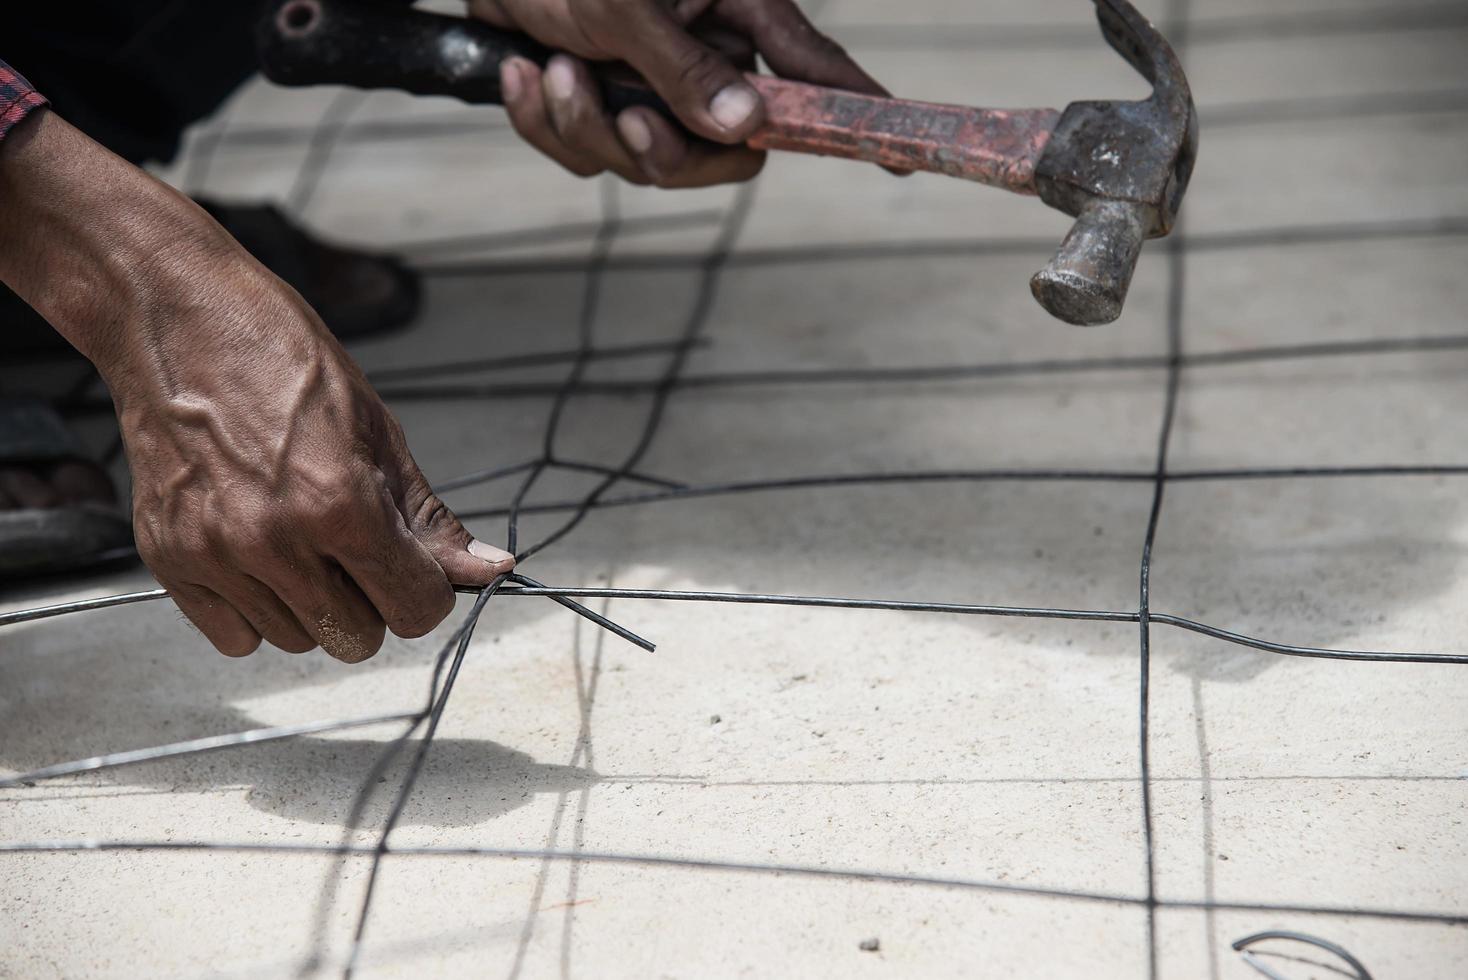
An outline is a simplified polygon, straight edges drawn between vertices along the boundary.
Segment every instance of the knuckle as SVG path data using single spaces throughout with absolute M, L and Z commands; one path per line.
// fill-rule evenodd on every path
M 294 654 L 303 654 L 313 649 L 318 645 L 307 635 L 298 630 L 271 639 L 272 645 L 287 653 Z
M 412 527 L 416 530 L 428 531 L 437 529 L 456 523 L 456 519 L 445 503 L 435 493 L 428 493 L 415 509 L 412 520 Z
M 332 532 L 343 530 L 355 523 L 361 511 L 360 500 L 353 494 L 338 492 L 319 497 L 313 506 L 315 522 L 324 530 Z
M 241 634 L 222 637 L 214 641 L 217 651 L 227 657 L 234 659 L 246 657 L 254 653 L 259 646 L 261 639 L 258 635 Z
M 226 530 L 221 529 L 211 533 L 208 547 L 213 556 L 227 556 L 227 562 L 234 567 L 250 569 L 256 568 L 281 552 L 291 539 L 289 533 L 280 533 L 272 522 L 265 521 L 260 523 L 235 525 Z
M 691 46 L 675 56 L 673 64 L 674 75 L 680 88 L 702 99 L 705 93 L 711 93 L 714 88 L 719 87 L 725 73 L 725 65 L 721 58 L 709 49 L 697 46 Z
M 304 632 L 294 618 L 282 609 L 275 609 L 266 604 L 256 601 L 252 601 L 247 604 L 241 604 L 241 610 L 254 628 L 261 634 L 262 638 L 278 648 L 294 653 L 303 652 L 315 645 Z
M 334 643 L 329 645 L 325 642 L 321 643 L 322 648 L 334 659 L 347 664 L 358 664 L 369 660 L 378 653 L 382 645 L 382 636 L 375 639 L 358 637 L 347 643 Z
M 600 164 L 582 160 L 561 160 L 561 165 L 573 176 L 583 179 L 589 179 L 600 175 L 606 169 Z
M 636 186 L 657 186 L 658 182 L 656 178 L 642 170 L 624 166 L 616 169 L 616 173 L 625 181 Z
M 411 608 L 403 611 L 395 617 L 390 625 L 393 633 L 401 638 L 410 639 L 422 637 L 433 631 L 452 612 L 455 600 L 453 590 L 447 589 L 435 590 L 436 594 Z
M 184 573 L 183 577 L 193 580 L 203 581 L 212 578 L 218 547 L 204 536 L 185 536 L 170 544 L 167 553 L 158 558 L 159 564 Z
M 841 44 L 828 35 L 812 30 L 807 37 L 807 42 L 815 53 L 830 60 L 849 60 L 848 52 Z
M 301 538 L 335 540 L 350 536 L 360 526 L 363 509 L 362 499 L 359 494 L 342 489 L 321 493 L 300 495 L 285 519 L 286 526 L 278 529 L 297 541 Z M 343 479 L 332 484 L 344 488 L 355 485 L 351 480 Z
M 264 636 L 278 631 L 282 624 L 279 615 L 254 599 L 248 598 L 236 598 L 233 603 L 254 628 Z
M 169 552 L 164 546 L 163 542 L 151 530 L 135 526 L 134 543 L 142 562 L 159 578 L 164 578 L 174 562 L 169 560 Z
M 155 519 L 134 519 L 134 544 L 140 558 L 157 577 L 189 578 L 188 573 L 194 573 L 210 554 L 209 544 L 203 535 L 185 531 L 176 525 L 167 526 Z
M 333 658 L 345 663 L 352 664 L 363 662 L 376 654 L 382 645 L 385 629 L 380 620 L 374 623 L 343 623 L 330 613 L 319 617 L 316 626 L 317 638 L 321 647 Z

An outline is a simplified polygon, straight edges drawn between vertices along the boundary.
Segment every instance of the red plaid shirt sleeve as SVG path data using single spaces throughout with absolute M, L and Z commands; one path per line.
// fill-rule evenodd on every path
M 33 89 L 25 78 L 0 60 L 0 140 L 3 140 L 7 133 L 33 110 L 46 104 L 46 99 Z

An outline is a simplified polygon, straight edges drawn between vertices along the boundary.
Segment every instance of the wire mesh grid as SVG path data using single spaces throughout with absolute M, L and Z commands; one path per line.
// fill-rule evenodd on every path
M 793 595 L 545 585 L 520 571 L 474 593 L 473 605 L 434 657 L 425 698 L 416 710 L 254 729 L 65 762 L 0 779 L 1 789 L 79 773 L 386 723 L 403 726 L 364 776 L 337 844 L 117 838 L 0 842 L 0 853 L 133 850 L 327 855 L 371 861 L 343 974 L 352 976 L 370 932 L 380 871 L 388 858 L 533 859 L 897 883 L 1142 909 L 1146 918 L 1146 973 L 1159 975 L 1157 914 L 1161 909 L 1272 912 L 1311 917 L 1345 916 L 1451 927 L 1468 926 L 1468 908 L 1431 910 L 1342 904 L 1162 898 L 1157 887 L 1150 700 L 1154 626 L 1185 630 L 1274 655 L 1338 661 L 1468 665 L 1468 651 L 1357 650 L 1287 643 L 1152 609 L 1152 560 L 1168 488 L 1180 483 L 1468 475 L 1468 464 L 1177 468 L 1168 464 L 1180 398 L 1191 372 L 1221 366 L 1411 352 L 1468 350 L 1468 334 L 1336 340 L 1189 353 L 1184 311 L 1191 256 L 1217 250 L 1383 240 L 1456 238 L 1468 234 L 1468 218 L 1409 220 L 1191 235 L 1184 226 L 1150 250 L 1166 254 L 1166 350 L 1159 354 L 908 367 L 689 372 L 689 355 L 708 343 L 705 331 L 723 275 L 731 268 L 921 256 L 1030 255 L 1048 243 L 1024 239 L 737 249 L 759 184 L 742 187 L 729 208 L 654 218 L 622 218 L 614 185 L 603 184 L 601 220 L 509 235 L 474 236 L 473 245 L 592 239 L 589 260 L 533 260 L 521 266 L 584 273 L 575 346 L 523 355 L 375 372 L 374 380 L 389 401 L 549 398 L 539 454 L 520 462 L 469 473 L 438 485 L 441 492 L 516 480 L 508 505 L 459 510 L 466 519 L 504 518 L 508 548 L 525 564 L 604 509 L 774 491 L 891 484 L 1138 484 L 1151 499 L 1139 551 L 1136 606 L 1124 609 L 1075 609 Z M 1136 753 L 1145 887 L 1141 893 L 1081 890 L 871 868 L 748 862 L 658 854 L 459 845 L 394 846 L 389 843 L 423 771 L 481 617 L 491 602 L 548 598 L 620 638 L 652 650 L 650 641 L 577 600 L 604 599 L 756 604 L 1129 624 L 1136 626 Z M 1089 374 L 1140 369 L 1162 370 L 1166 385 L 1152 466 L 1132 469 L 994 468 L 871 472 L 693 484 L 641 471 L 675 394 L 688 390 L 793 385 L 923 383 L 962 379 Z M 668 341 L 626 344 L 598 334 L 598 311 L 605 282 L 621 270 L 684 270 L 697 284 L 679 335 Z M 308 140 L 309 149 L 289 196 L 296 209 L 304 207 L 324 178 L 334 144 L 353 137 L 412 138 L 462 124 L 446 121 L 349 124 L 361 94 L 347 92 L 333 100 L 317 125 L 305 130 L 262 129 L 233 135 L 246 141 Z M 641 398 L 643 417 L 630 451 L 611 467 L 568 458 L 557 442 L 571 400 L 590 393 Z M 1163 28 L 1185 57 L 1187 39 L 1210 36 L 1293 36 L 1387 30 L 1399 19 L 1370 12 L 1305 18 L 1282 14 L 1190 22 L 1184 0 L 1176 0 Z M 1461 112 L 1468 104 L 1468 90 L 1428 94 L 1225 105 L 1216 112 L 1217 124 L 1238 126 L 1288 115 Z M 1060 49 L 1082 42 L 1062 29 L 1015 27 L 1008 33 L 868 25 L 850 31 L 865 44 L 907 46 L 1027 43 Z M 613 245 L 628 230 L 715 224 L 715 242 L 705 253 L 614 257 Z M 162 589 L 0 612 L 0 627 L 163 598 Z M 462 373 L 566 365 L 558 383 L 435 381 Z M 662 357 L 662 369 L 652 377 L 608 381 L 586 377 L 595 362 Z M 559 470 L 595 476 L 591 489 L 575 499 L 537 499 L 535 489 L 545 475 Z M 407 760 L 373 844 L 357 840 L 369 805 L 401 760 Z M 319 955 L 324 956 L 326 923 L 339 901 L 340 874 L 329 874 L 313 908 Z M 1408 13 L 1431 27 L 1462 27 L 1468 11 L 1448 4 Z M 185 181 L 201 183 L 220 141 L 217 131 L 197 147 Z M 430 248 L 426 268 L 439 276 L 474 276 L 486 270 L 482 263 L 433 262 Z M 557 517 L 546 534 L 522 541 L 521 518 L 530 513 Z M 108 407 L 79 388 L 65 402 L 73 412 Z M 450 252 L 468 240 L 438 242 Z

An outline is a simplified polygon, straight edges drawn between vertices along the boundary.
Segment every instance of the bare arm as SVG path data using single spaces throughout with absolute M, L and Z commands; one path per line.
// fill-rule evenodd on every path
M 285 650 L 303 651 L 319 644 L 338 659 L 354 662 L 373 655 L 388 628 L 402 636 L 421 636 L 442 621 L 455 603 L 451 583 L 484 584 L 513 566 L 509 555 L 474 540 L 430 488 L 410 455 L 400 427 L 348 356 L 300 296 L 261 266 L 190 200 L 94 143 L 50 111 L 40 110 L 0 141 L 0 277 L 41 313 L 98 367 L 116 402 L 134 481 L 134 525 L 140 554 L 180 607 L 221 652 L 237 656 L 252 652 L 262 637 Z

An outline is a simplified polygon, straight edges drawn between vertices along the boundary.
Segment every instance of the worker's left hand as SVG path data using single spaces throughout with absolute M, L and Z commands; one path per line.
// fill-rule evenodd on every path
M 504 29 L 518 30 L 559 51 L 543 69 L 524 58 L 509 59 L 500 71 L 504 98 L 513 125 L 522 137 L 576 175 L 591 176 L 610 170 L 634 183 L 673 187 L 694 187 L 749 179 L 763 167 L 764 154 L 741 145 L 764 121 L 764 108 L 756 91 L 742 78 L 757 53 L 779 76 L 873 95 L 887 93 L 832 40 L 815 29 L 792 0 L 469 0 L 469 14 Z M 678 117 L 685 130 L 648 107 L 632 107 L 612 118 L 605 110 L 584 59 L 625 61 L 642 74 Z
M 114 399 L 132 476 L 134 531 L 139 554 L 182 611 L 223 654 L 246 656 L 264 639 L 283 650 L 302 652 L 318 644 L 337 659 L 355 663 L 375 654 L 388 628 L 401 637 L 423 636 L 455 608 L 454 583 L 483 586 L 510 572 L 513 556 L 473 538 L 428 483 L 409 451 L 402 429 L 359 369 L 301 296 L 256 261 L 198 206 L 173 189 L 112 154 L 47 109 L 40 110 L 0 144 L 0 278 L 92 360 Z

